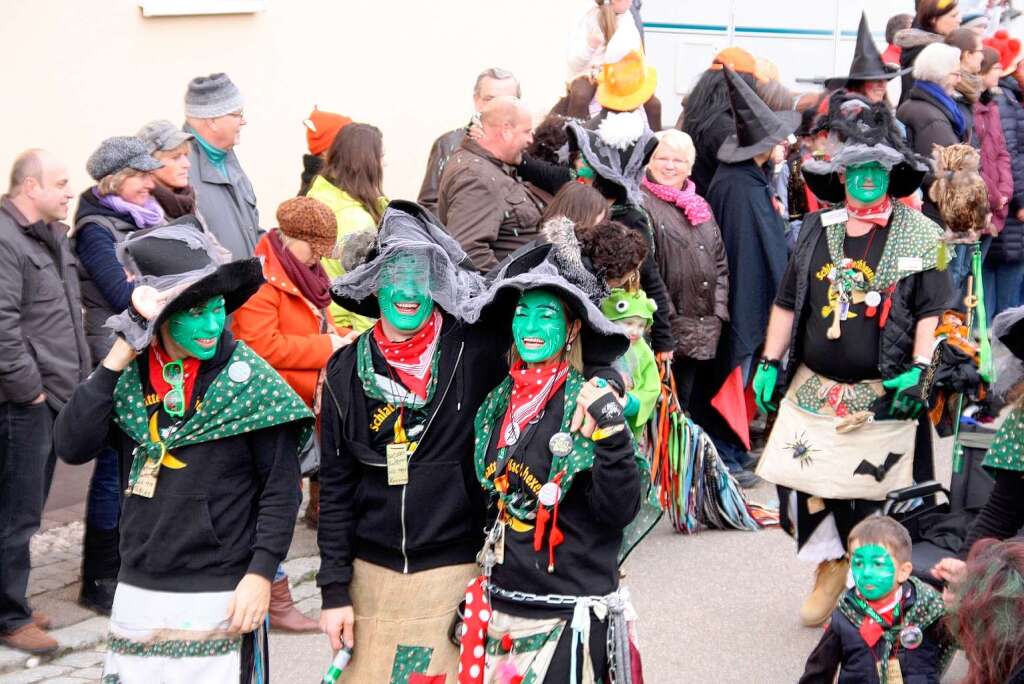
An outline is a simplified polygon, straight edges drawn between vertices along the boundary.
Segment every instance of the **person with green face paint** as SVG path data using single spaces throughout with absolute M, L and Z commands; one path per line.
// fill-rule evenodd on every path
M 807 661 L 800 684 L 837 681 L 842 684 L 865 683 L 892 684 L 907 681 L 938 682 L 955 650 L 955 643 L 945 625 L 945 608 L 942 597 L 936 589 L 912 576 L 913 565 L 910 560 L 912 544 L 909 533 L 900 523 L 890 517 L 872 516 L 859 523 L 850 533 L 851 567 L 854 586 L 844 591 L 831 614 L 831 621 Z
M 814 588 L 801 607 L 800 617 L 807 626 L 823 624 L 844 587 L 849 568 L 847 539 L 852 526 L 878 510 L 889 492 L 933 477 L 931 430 L 927 418 L 928 379 L 937 322 L 950 300 L 951 288 L 940 250 L 942 230 L 927 217 L 898 200 L 917 191 L 930 167 L 908 148 L 885 104 L 870 104 L 846 91 L 833 94 L 821 126 L 830 131 L 830 159 L 805 161 L 802 172 L 808 188 L 822 201 L 842 208 L 807 214 L 774 303 L 766 339 L 753 379 L 756 402 L 763 413 L 779 412 L 756 472 L 779 487 L 783 526 L 796 538 L 798 558 L 817 563 Z
M 243 304 L 264 282 L 258 258 L 222 264 L 219 250 L 191 216 L 128 238 L 118 256 L 135 286 L 130 308 L 107 323 L 119 335 L 98 369 L 74 393 L 56 421 L 55 439 L 61 459 L 74 464 L 87 462 L 106 446 L 117 452 L 125 496 L 121 526 L 121 567 L 110 620 L 110 648 L 104 667 L 105 678 L 138 681 L 186 679 L 197 670 L 218 681 L 266 682 L 266 619 L 275 572 L 288 551 L 299 505 L 298 450 L 313 426 L 313 417 L 304 402 L 263 359 L 225 330 L 225 318 Z M 162 653 L 180 643 L 182 632 L 212 647 L 170 661 L 138 653 Z M 140 633 L 146 634 L 147 649 L 136 648 Z

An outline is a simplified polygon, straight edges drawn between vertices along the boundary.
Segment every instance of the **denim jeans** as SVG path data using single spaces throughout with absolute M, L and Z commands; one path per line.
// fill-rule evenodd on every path
M 0 404 L 0 633 L 8 633 L 29 623 L 31 614 L 26 595 L 31 565 L 29 547 L 30 538 L 39 528 L 44 505 L 49 492 L 56 460 L 53 445 L 54 411 L 45 402 L 32 405 Z
M 984 284 L 988 318 L 990 326 L 994 317 L 1007 309 L 1021 305 L 1021 289 L 1024 284 L 1024 262 L 1001 262 L 999 263 L 986 263 L 984 271 Z
M 100 530 L 111 530 L 118 527 L 121 505 L 118 454 L 112 449 L 106 448 L 96 457 L 93 474 L 90 482 L 87 501 L 86 520 L 88 525 Z

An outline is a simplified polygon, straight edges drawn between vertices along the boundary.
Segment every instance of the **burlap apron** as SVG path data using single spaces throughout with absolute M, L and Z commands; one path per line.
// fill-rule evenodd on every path
M 873 399 L 885 393 L 879 380 L 845 385 L 816 374 L 801 365 L 780 405 L 778 416 L 756 471 L 760 477 L 775 484 L 822 498 L 843 499 L 884 500 L 889 491 L 912 485 L 916 420 L 869 420 L 867 408 Z
M 408 574 L 403 574 L 357 559 L 353 562 L 353 578 L 350 589 L 355 615 L 355 645 L 351 662 L 344 670 L 339 681 L 351 684 L 406 684 L 413 673 L 448 676 L 446 681 L 454 683 L 457 676 L 459 652 L 449 639 L 449 630 L 452 625 L 457 607 L 465 595 L 465 586 L 481 572 L 475 563 L 456 565 Z

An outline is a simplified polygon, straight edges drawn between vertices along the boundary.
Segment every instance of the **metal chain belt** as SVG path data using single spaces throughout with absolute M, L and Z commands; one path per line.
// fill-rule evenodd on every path
M 515 602 L 540 603 L 551 605 L 574 605 L 579 602 L 585 600 L 596 603 L 603 603 L 607 597 L 599 596 L 579 596 L 554 594 L 544 595 L 538 595 L 521 591 L 510 591 L 502 589 L 493 585 L 489 585 L 488 589 L 493 595 L 503 599 Z

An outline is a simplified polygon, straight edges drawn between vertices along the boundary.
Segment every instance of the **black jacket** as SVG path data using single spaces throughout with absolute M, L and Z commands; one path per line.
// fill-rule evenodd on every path
M 86 376 L 92 366 L 82 320 L 82 306 L 78 280 L 79 265 L 70 250 L 64 224 L 29 223 L 8 198 L 4 197 L 0 203 L 0 403 L 28 404 L 45 391 L 50 407 L 58 411 L 70 397 L 74 389 Z
M 854 626 L 838 608 L 833 611 L 831 620 L 819 642 L 808 658 L 803 675 L 798 684 L 831 684 L 835 681 L 839 684 L 877 684 L 879 680 L 876 662 L 881 648 L 881 642 L 871 650 L 858 631 L 859 625 Z M 924 630 L 924 640 L 918 648 L 910 650 L 898 646 L 895 651 L 899 661 L 903 679 L 907 684 L 939 684 L 941 675 L 940 664 L 942 647 L 951 639 L 941 619 Z M 912 583 L 906 583 L 907 592 L 901 604 L 904 614 L 916 600 L 916 589 Z M 840 676 L 835 680 L 837 669 Z
M 942 105 L 934 96 L 915 85 L 897 111 L 897 118 L 906 125 L 908 142 L 915 152 L 931 160 L 934 146 L 946 146 L 968 142 L 970 135 L 970 121 L 965 119 L 965 127 L 963 133 L 958 136 L 950 116 Z M 928 190 L 934 181 L 934 177 L 930 172 L 922 185 L 924 196 L 923 213 L 941 226 L 943 225 L 938 209 L 929 197 Z
M 161 468 L 155 497 L 125 496 L 120 525 L 121 582 L 152 590 L 184 592 L 232 591 L 244 575 L 252 572 L 272 581 L 289 548 L 300 501 L 297 426 L 285 424 L 231 437 L 175 449 L 173 455 L 187 465 L 179 469 Z M 120 375 L 100 366 L 77 388 L 55 422 L 54 448 L 61 460 L 74 465 L 89 462 L 108 446 L 118 452 L 122 490 L 126 487 L 136 443 L 113 423 L 114 390 Z M 222 335 L 215 357 L 202 363 L 192 396 L 198 401 L 228 362 L 236 344 L 229 331 Z M 148 370 L 147 353 L 136 359 L 145 386 Z
M 893 296 L 893 300 L 888 319 L 879 338 L 879 368 L 882 379 L 892 378 L 909 369 L 913 364 L 913 348 L 917 322 L 921 315 L 913 310 L 915 289 L 921 285 L 919 273 L 900 279 Z M 814 212 L 805 217 L 796 248 L 791 258 L 795 261 L 796 279 L 795 315 L 792 330 L 786 370 L 787 384 L 798 367 L 802 356 L 802 332 L 807 316 L 812 315 L 808 305 L 809 284 L 814 250 L 824 231 L 821 218 L 823 212 Z M 922 312 L 926 315 L 935 315 L 935 312 Z
M 691 174 L 691 178 L 695 184 L 697 193 L 703 197 L 707 197 L 713 178 L 720 165 L 717 154 L 722 145 L 728 137 L 736 132 L 736 126 L 730 110 L 727 109 L 718 113 L 713 120 L 705 126 L 698 128 L 699 134 L 694 135 L 694 143 L 696 150 L 696 156 Z
M 1003 229 L 997 237 L 993 239 L 987 259 L 995 263 L 1013 263 L 1024 260 L 1024 224 L 1016 218 L 1017 212 L 1024 207 L 1024 103 L 1024 94 L 1019 83 L 1012 76 L 1001 79 L 995 98 L 999 108 L 1000 118 L 1010 158 L 1013 181 L 1013 195 L 1009 207 L 1009 213 Z
M 338 351 L 328 363 L 321 422 L 320 518 L 318 536 L 322 564 L 316 581 L 322 589 L 324 609 L 351 605 L 348 588 L 352 578 L 352 563 L 355 557 L 398 572 L 411 573 L 450 565 L 473 562 L 482 545 L 486 503 L 473 469 L 473 420 L 478 406 L 508 371 L 503 355 L 510 341 L 478 326 L 467 326 L 446 314 L 441 334 L 437 384 L 433 399 L 423 413 L 436 417 L 410 462 L 407 486 L 388 486 L 384 439 L 376 436 L 371 426 L 386 410 L 386 405 L 366 398 L 357 370 L 357 344 Z M 374 351 L 378 372 L 386 373 L 383 361 Z
M 516 532 L 506 526 L 504 562 L 493 567 L 492 582 L 506 591 L 520 591 L 541 595 L 553 594 L 599 596 L 607 595 L 618 588 L 618 556 L 623 539 L 623 530 L 635 517 L 640 507 L 641 493 L 640 472 L 636 464 L 631 433 L 626 429 L 595 444 L 593 469 L 577 474 L 558 509 L 558 525 L 564 534 L 564 542 L 555 548 L 555 571 L 548 572 L 548 530 L 541 551 L 534 551 L 534 530 Z M 565 386 L 549 400 L 541 419 L 522 437 L 519 451 L 509 457 L 508 472 L 511 491 L 523 491 L 523 476 L 512 476 L 513 469 L 523 474 L 527 467 L 541 485 L 547 481 L 551 466 L 550 437 L 559 431 L 562 422 Z M 540 605 L 508 601 L 492 595 L 493 603 L 507 613 L 531 617 L 572 614 L 572 607 Z M 496 460 L 498 429 L 494 429 L 486 461 L 489 465 Z

